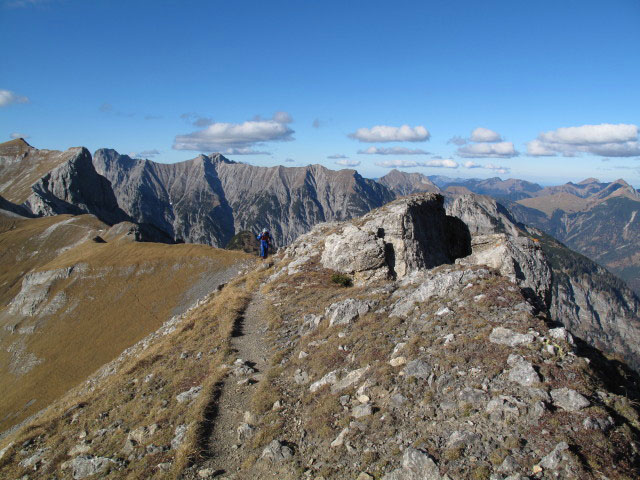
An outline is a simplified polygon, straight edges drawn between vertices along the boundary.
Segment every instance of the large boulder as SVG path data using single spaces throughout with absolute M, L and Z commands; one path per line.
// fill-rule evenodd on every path
M 336 225 L 335 231 L 326 237 L 321 262 L 324 267 L 355 276 L 356 280 L 360 282 L 373 279 L 391 277 L 401 278 L 416 270 L 432 268 L 442 264 L 453 263 L 455 259 L 471 254 L 471 239 L 468 229 L 459 219 L 447 216 L 443 206 L 443 197 L 438 194 L 421 194 L 399 199 L 355 221 Z

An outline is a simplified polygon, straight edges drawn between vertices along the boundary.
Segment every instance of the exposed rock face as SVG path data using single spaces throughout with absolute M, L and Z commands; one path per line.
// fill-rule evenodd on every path
M 0 194 L 9 201 L 15 204 L 23 204 L 32 193 L 31 186 L 43 177 L 48 172 L 67 161 L 75 155 L 77 149 L 71 149 L 65 152 L 46 150 L 40 150 L 32 147 L 21 138 L 0 144 Z
M 155 225 L 173 237 L 188 242 L 225 246 L 237 231 L 247 230 L 256 231 L 266 226 L 272 231 L 275 245 L 286 245 L 319 222 L 349 219 L 363 214 L 391 200 L 394 193 L 375 182 L 363 178 L 353 170 L 331 171 L 319 165 L 289 168 L 281 167 L 259 167 L 233 162 L 218 154 L 210 156 L 201 155 L 195 159 L 175 164 L 160 164 L 145 160 L 134 160 L 113 150 L 103 149 L 96 151 L 93 160 L 97 170 L 112 182 L 120 206 L 136 221 Z
M 507 210 L 488 197 L 466 195 L 457 198 L 447 206 L 447 213 L 461 219 L 468 227 L 472 234 L 473 255 L 459 261 L 468 264 L 482 264 L 495 268 L 527 290 L 529 296 L 533 299 L 537 299 L 540 308 L 548 307 L 549 296 L 551 288 L 551 269 L 539 245 L 531 239 L 529 234 L 518 226 L 511 218 Z
M 443 196 L 436 194 L 427 194 L 397 200 L 353 222 L 335 226 L 336 232 L 326 236 L 321 261 L 324 267 L 344 273 L 354 274 L 359 282 L 375 278 L 392 277 L 401 278 L 414 271 L 447 263 L 452 263 L 455 259 L 469 254 L 471 238 L 467 229 L 459 220 L 446 215 L 443 206 Z
M 106 223 L 113 224 L 130 219 L 119 207 L 109 181 L 95 171 L 89 151 L 84 148 L 71 149 L 73 155 L 69 160 L 58 166 L 44 176 L 32 186 L 33 192 L 25 204 L 35 215 L 73 214 L 92 213 Z
M 464 195 L 456 198 L 447 205 L 447 213 L 461 218 L 468 226 L 472 234 L 473 254 L 458 261 L 465 264 L 486 264 L 515 280 L 533 299 L 538 298 L 537 307 L 550 312 L 551 317 L 564 325 L 573 333 L 592 345 L 609 353 L 619 353 L 633 368 L 640 369 L 640 321 L 638 317 L 640 301 L 620 280 L 587 258 L 568 249 L 547 235 L 518 223 L 506 209 L 490 198 L 472 195 Z

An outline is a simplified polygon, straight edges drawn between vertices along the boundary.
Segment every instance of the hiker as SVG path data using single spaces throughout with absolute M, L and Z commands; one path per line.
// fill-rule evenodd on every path
M 267 228 L 263 228 L 262 232 L 256 236 L 259 241 L 260 239 L 260 257 L 266 260 L 268 253 L 268 249 L 271 242 L 271 237 L 269 232 Z

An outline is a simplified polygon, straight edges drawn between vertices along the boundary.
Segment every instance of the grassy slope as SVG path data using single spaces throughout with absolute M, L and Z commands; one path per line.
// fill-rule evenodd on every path
M 170 464 L 169 478 L 176 478 L 185 467 L 201 453 L 211 421 L 211 409 L 215 404 L 217 383 L 225 373 L 224 363 L 232 359 L 229 346 L 235 323 L 244 311 L 261 275 L 253 274 L 235 279 L 219 293 L 214 293 L 201 305 L 187 313 L 172 333 L 159 336 L 158 340 L 150 342 L 148 348 L 140 347 L 120 364 L 114 374 L 96 382 L 95 390 L 88 390 L 84 385 L 74 389 L 52 405 L 42 417 L 30 423 L 0 443 L 0 448 L 8 444 L 21 445 L 26 439 L 33 439 L 35 448 L 47 446 L 50 450 L 47 456 L 47 462 L 36 471 L 20 466 L 20 448 L 10 448 L 0 462 L 0 477 L 17 478 L 26 473 L 32 478 L 49 478 L 59 474 L 71 448 L 79 444 L 89 446 L 87 454 L 125 460 L 128 456 L 121 451 L 129 432 L 152 423 L 158 426 L 158 431 L 140 445 L 136 446 L 126 466 L 111 468 L 111 478 L 167 478 L 166 474 L 156 466 L 161 463 Z M 176 401 L 176 395 L 198 385 L 202 386 L 202 393 L 194 401 L 181 403 Z M 176 449 L 168 447 L 175 435 L 175 428 L 180 425 L 189 426 L 184 442 Z M 139 455 L 150 444 L 163 447 L 159 452 L 145 456 Z
M 132 242 L 123 240 L 97 244 L 89 240 L 74 246 L 89 234 L 89 238 L 105 226 L 91 216 L 61 216 L 1 223 L 0 243 L 1 251 L 0 297 L 3 306 L 0 312 L 3 326 L 17 325 L 17 329 L 34 326 L 36 331 L 30 335 L 24 335 L 4 329 L 0 330 L 0 387 L 6 393 L 0 397 L 0 430 L 4 430 L 44 407 L 131 345 L 159 327 L 169 318 L 215 286 L 218 274 L 249 257 L 241 253 L 225 251 L 202 245 L 170 245 Z M 19 292 L 24 273 L 33 270 L 43 271 L 71 267 L 77 267 L 69 278 L 58 280 L 51 285 L 48 296 L 49 301 L 62 291 L 66 298 L 62 307 L 50 315 L 42 314 L 32 317 L 19 317 L 10 313 L 6 303 Z M 11 362 L 10 346 L 22 343 L 27 352 L 44 361 L 23 375 L 16 375 L 6 366 Z M 34 403 L 25 409 L 26 403 L 33 399 Z

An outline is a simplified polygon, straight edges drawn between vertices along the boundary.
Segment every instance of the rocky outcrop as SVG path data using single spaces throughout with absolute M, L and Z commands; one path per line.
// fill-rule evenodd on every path
M 638 317 L 640 302 L 633 292 L 614 276 L 587 258 L 570 250 L 549 236 L 517 222 L 506 209 L 488 197 L 467 195 L 458 197 L 447 204 L 447 213 L 461 218 L 468 226 L 472 234 L 473 254 L 458 261 L 465 264 L 484 264 L 495 268 L 518 283 L 541 311 L 547 311 L 554 320 L 567 327 L 571 332 L 591 345 L 608 353 L 621 355 L 633 368 L 640 369 L 640 321 Z
M 75 148 L 73 152 L 73 156 L 66 162 L 50 171 L 31 187 L 33 192 L 25 204 L 35 215 L 73 214 L 92 213 L 101 220 L 110 225 L 130 219 L 119 207 L 109 181 L 97 173 L 92 163 L 91 155 L 86 148 Z
M 334 226 L 335 232 L 328 235 L 325 240 L 321 261 L 324 267 L 344 273 L 353 274 L 359 283 L 376 278 L 402 278 L 414 271 L 452 262 L 457 258 L 471 254 L 470 234 L 462 222 L 446 215 L 443 206 L 443 196 L 436 194 L 426 194 L 397 200 L 355 221 Z
M 103 149 L 96 151 L 93 161 L 97 171 L 111 181 L 120 207 L 137 222 L 155 225 L 176 240 L 224 247 L 236 233 L 244 230 L 255 231 L 267 226 L 272 231 L 275 246 L 286 245 L 318 223 L 325 221 L 340 221 L 361 215 L 392 200 L 393 193 L 375 182 L 362 177 L 353 170 L 331 171 L 319 165 L 303 167 L 259 167 L 230 161 L 221 155 L 201 155 L 195 159 L 174 164 L 160 164 L 146 160 L 134 160 L 113 150 Z
M 483 264 L 494 268 L 517 283 L 523 288 L 528 296 L 537 303 L 540 309 L 545 310 L 548 306 L 551 287 L 551 270 L 539 244 L 532 239 L 530 235 L 513 220 L 506 209 L 488 197 L 465 195 L 456 198 L 447 205 L 447 213 L 460 219 L 467 225 L 472 235 L 473 255 L 459 261 L 468 264 Z

